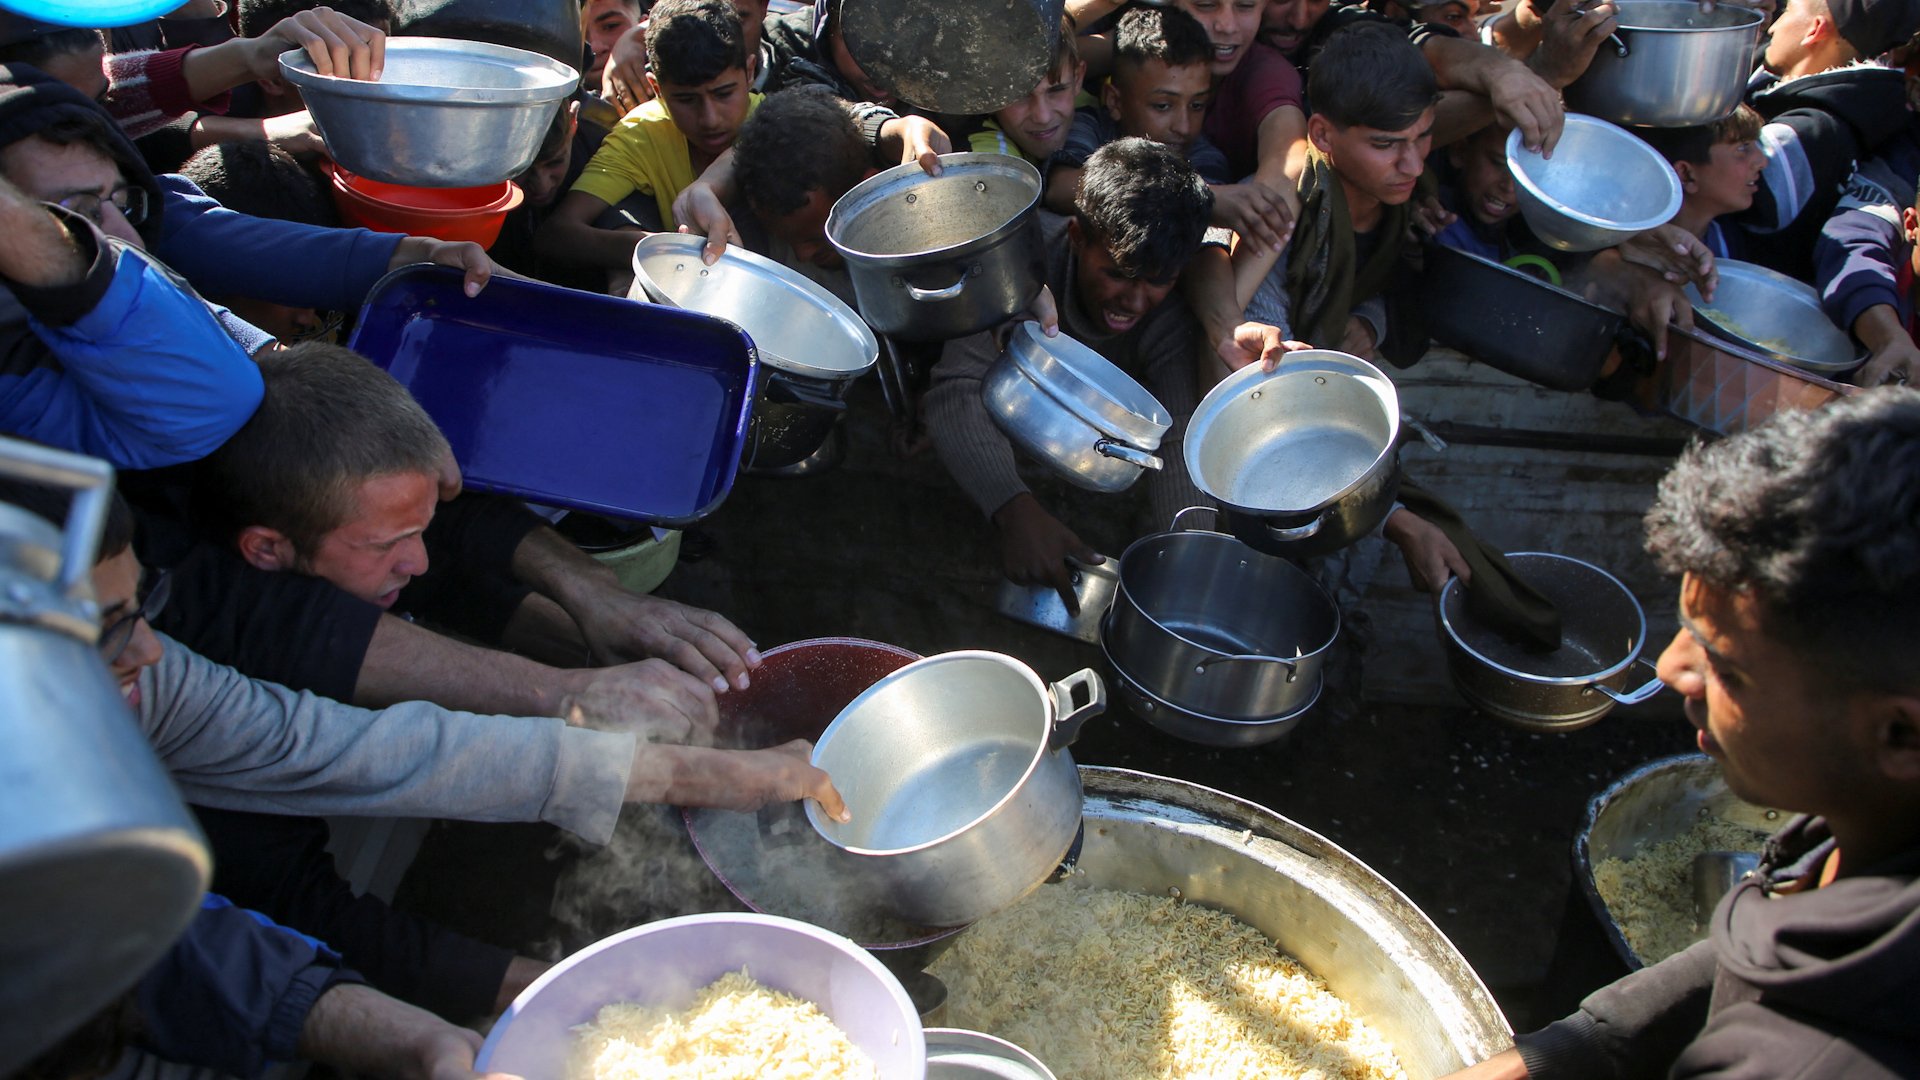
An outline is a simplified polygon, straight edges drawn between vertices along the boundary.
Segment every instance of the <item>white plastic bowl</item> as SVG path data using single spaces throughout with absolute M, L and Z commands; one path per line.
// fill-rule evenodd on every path
M 899 980 L 862 948 L 846 938 L 807 923 L 781 917 L 748 913 L 709 913 L 662 920 L 610 936 L 570 956 L 529 986 L 496 1022 L 475 1063 L 479 1072 L 503 1072 L 534 1080 L 557 1080 L 575 1036 L 571 1028 L 591 1021 L 603 1005 L 622 1001 L 657 1007 L 685 1008 L 701 988 L 742 967 L 761 985 L 814 1002 L 875 1063 L 879 1080 L 925 1080 L 926 1047 L 919 1015 Z

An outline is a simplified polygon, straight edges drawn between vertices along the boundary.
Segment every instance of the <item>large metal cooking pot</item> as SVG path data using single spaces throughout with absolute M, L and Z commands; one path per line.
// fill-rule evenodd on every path
M 1400 414 L 1396 390 L 1387 375 L 1360 358 L 1328 349 L 1286 353 L 1271 373 L 1251 364 L 1218 383 L 1196 408 L 1185 435 L 1184 451 L 1191 478 L 1199 489 L 1219 503 L 1226 530 L 1262 553 L 1296 558 L 1333 552 L 1374 531 L 1389 512 L 1399 483 L 1397 460 Z
M 1164 406 L 1124 371 L 1092 349 L 1068 337 L 1047 338 L 1035 322 L 1022 322 L 1011 334 L 1008 345 L 988 369 L 980 393 L 990 416 L 1017 446 L 1082 488 L 1113 493 L 1129 487 L 1146 470 L 1162 469 L 1162 460 L 1153 454 L 1173 422 Z
M 1709 333 L 1766 357 L 1833 379 L 1844 375 L 1864 362 L 1865 352 L 1825 313 L 1819 291 L 1806 283 L 1756 264 L 1729 259 L 1715 260 L 1720 279 L 1713 302 L 1708 304 L 1690 282 L 1684 290 Z
M 1724 118 L 1739 104 L 1754 65 L 1754 51 L 1765 16 L 1748 8 L 1723 4 L 1707 8 L 1693 0 L 1618 0 L 1618 48 L 1601 45 L 1584 74 L 1565 89 L 1568 107 L 1624 126 L 1679 127 L 1706 124 Z
M 810 801 L 806 812 L 815 829 L 839 850 L 838 864 L 902 919 L 937 926 L 965 924 L 1013 903 L 1049 876 L 1068 853 L 1080 828 L 1080 784 L 1068 749 L 1085 720 L 1105 710 L 1105 684 L 1088 668 L 1050 686 L 1014 658 L 980 650 L 928 656 L 883 678 L 848 705 L 818 739 L 811 761 L 833 778 L 852 816 L 846 823 L 831 821 Z
M 1131 544 L 1120 559 L 1120 584 L 1104 640 L 1117 668 L 1154 696 L 1191 713 L 1234 720 L 1260 720 L 1295 714 L 1318 694 L 1322 659 L 1339 632 L 1339 608 L 1316 581 L 1287 559 L 1261 554 L 1228 534 L 1181 529 L 1180 519 L 1192 510 L 1177 515 L 1171 531 L 1147 536 Z
M 937 4 L 902 5 L 892 0 L 841 0 L 837 7 L 840 31 L 850 55 L 878 86 L 889 89 L 905 101 L 929 111 L 957 115 L 986 115 L 1022 99 L 1048 72 L 1058 43 L 1064 0 L 945 0 Z
M 1511 1046 L 1511 1029 L 1488 991 L 1444 934 L 1392 884 L 1325 837 L 1265 808 L 1192 783 L 1118 769 L 1082 768 L 1087 836 L 1072 880 L 1103 888 L 1169 896 L 1226 912 L 1265 934 L 1327 983 L 1390 1043 L 1410 1077 L 1437 1077 L 1479 1062 Z M 1038 941 L 1035 948 L 1070 947 L 1072 943 Z
M 1505 556 L 1515 573 L 1551 601 L 1562 617 L 1562 646 L 1550 653 L 1534 652 L 1471 620 L 1459 578 L 1450 578 L 1437 599 L 1436 610 L 1447 654 L 1449 673 L 1456 688 L 1475 708 L 1528 731 L 1573 731 L 1599 721 L 1618 704 L 1639 704 L 1656 695 L 1665 685 L 1640 656 L 1647 636 L 1644 612 L 1631 592 L 1611 574 L 1583 561 L 1552 553 L 1520 552 Z M 1651 678 L 1632 690 L 1624 689 L 1635 666 L 1646 668 Z
M 1501 371 L 1557 390 L 1580 391 L 1593 387 L 1625 321 L 1624 317 L 1566 290 L 1511 267 L 1437 243 L 1426 245 L 1420 288 L 1414 293 L 1433 338 Z
M 856 185 L 833 205 L 826 227 L 827 237 L 845 258 L 861 314 L 876 331 L 906 340 L 944 341 L 988 329 L 1024 310 L 1041 287 L 1044 257 L 1034 212 L 1042 190 L 1041 173 L 1021 158 L 998 154 L 959 153 L 941 156 L 942 174 L 934 178 L 913 163 L 890 168 Z
M 1525 147 L 1518 128 L 1507 139 L 1507 156 L 1523 218 L 1537 237 L 1555 249 L 1573 252 L 1594 251 L 1619 244 L 1671 220 L 1680 208 L 1683 194 L 1676 170 L 1652 146 L 1627 130 L 1591 116 L 1568 113 L 1563 134 L 1550 159 Z
M 651 233 L 640 240 L 633 257 L 634 282 L 628 297 L 693 310 L 731 321 L 746 331 L 768 369 L 755 402 L 747 460 L 756 469 L 777 469 L 797 464 L 818 452 L 846 411 L 845 398 L 856 380 L 876 365 L 878 340 L 861 318 L 824 288 L 776 262 L 732 244 L 711 267 L 702 260 L 705 238 L 677 233 Z

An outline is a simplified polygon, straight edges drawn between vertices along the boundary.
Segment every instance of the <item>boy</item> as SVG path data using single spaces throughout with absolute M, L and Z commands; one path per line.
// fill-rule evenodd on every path
M 844 264 L 839 252 L 826 238 L 825 221 L 835 201 L 873 172 L 870 151 L 846 103 L 822 85 L 802 85 L 777 93 L 742 126 L 733 161 L 739 194 L 773 243 L 768 255 L 785 264 L 835 270 Z
M 1101 105 L 1078 108 L 1064 149 L 1048 173 L 1045 196 L 1046 208 L 1062 214 L 1072 213 L 1082 167 L 1088 157 L 1101 146 L 1123 137 L 1143 137 L 1171 148 L 1184 157 L 1207 183 L 1229 183 L 1227 158 L 1200 133 L 1210 98 L 1212 47 L 1203 28 L 1189 15 L 1176 9 L 1143 7 L 1125 13 L 1115 30 L 1113 72 L 1102 92 Z
M 1766 166 L 1766 154 L 1759 142 L 1763 119 L 1752 107 L 1743 103 L 1729 116 L 1710 124 L 1668 129 L 1643 129 L 1638 133 L 1671 163 L 1682 181 L 1683 201 L 1672 223 L 1702 240 L 1717 258 L 1740 258 L 1745 245 L 1745 233 L 1736 223 L 1718 221 L 1723 215 L 1740 214 L 1752 205 Z
M 1075 101 L 1085 77 L 1086 65 L 1079 55 L 1072 22 L 1063 17 L 1057 48 L 1050 68 L 1027 96 L 993 113 L 968 139 L 969 151 L 1020 156 L 1045 171 L 1052 157 L 1065 147 L 1075 116 Z
M 1508 164 L 1505 148 L 1508 129 L 1494 124 L 1445 149 L 1451 180 L 1443 185 L 1440 194 L 1441 205 L 1455 217 L 1433 237 L 1437 242 L 1491 260 L 1502 261 L 1514 253 L 1510 227 L 1519 211 L 1512 172 Z
M 603 215 L 633 194 L 651 196 L 661 229 L 674 226 L 673 199 L 732 144 L 741 124 L 762 98 L 750 90 L 744 39 L 738 14 L 724 0 L 664 0 L 651 11 L 647 44 L 650 67 L 647 78 L 655 98 L 629 113 L 606 138 L 577 181 L 539 230 L 536 248 L 542 258 L 601 268 L 619 277 L 627 274 L 636 238 L 630 226 L 600 227 Z

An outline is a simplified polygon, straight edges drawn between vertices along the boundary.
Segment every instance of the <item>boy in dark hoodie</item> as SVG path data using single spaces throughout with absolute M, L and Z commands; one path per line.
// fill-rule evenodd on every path
M 1759 869 L 1737 884 L 1713 913 L 1707 940 L 1596 992 L 1573 1015 L 1517 1040 L 1517 1047 L 1458 1075 L 1475 1079 L 1665 1076 L 1890 1078 L 1920 1076 L 1920 672 L 1911 660 L 1920 646 L 1920 390 L 1883 386 L 1815 411 L 1786 411 L 1759 429 L 1689 451 L 1664 480 L 1647 519 L 1650 551 L 1668 571 L 1681 573 L 1681 630 L 1659 659 L 1659 675 L 1682 694 L 1701 749 L 1720 761 L 1729 789 L 1752 803 L 1802 812 L 1766 844 Z

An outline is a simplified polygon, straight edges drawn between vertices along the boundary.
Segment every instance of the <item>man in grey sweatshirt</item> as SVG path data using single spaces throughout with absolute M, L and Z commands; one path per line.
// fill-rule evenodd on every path
M 1477 1080 L 1568 1077 L 1920 1077 L 1920 664 L 1920 390 L 1889 387 L 1867 391 L 1818 411 L 1785 413 L 1759 429 L 1687 453 L 1663 482 L 1648 520 L 1650 550 L 1667 570 L 1681 572 L 1681 630 L 1659 660 L 1660 675 L 1683 695 L 1702 750 L 1720 761 L 1730 790 L 1750 802 L 1802 812 L 1766 844 L 1760 869 L 1734 887 L 1712 916 L 1708 940 L 1593 993 L 1573 1015 L 1519 1039 L 1517 1048 L 1457 1075 Z

